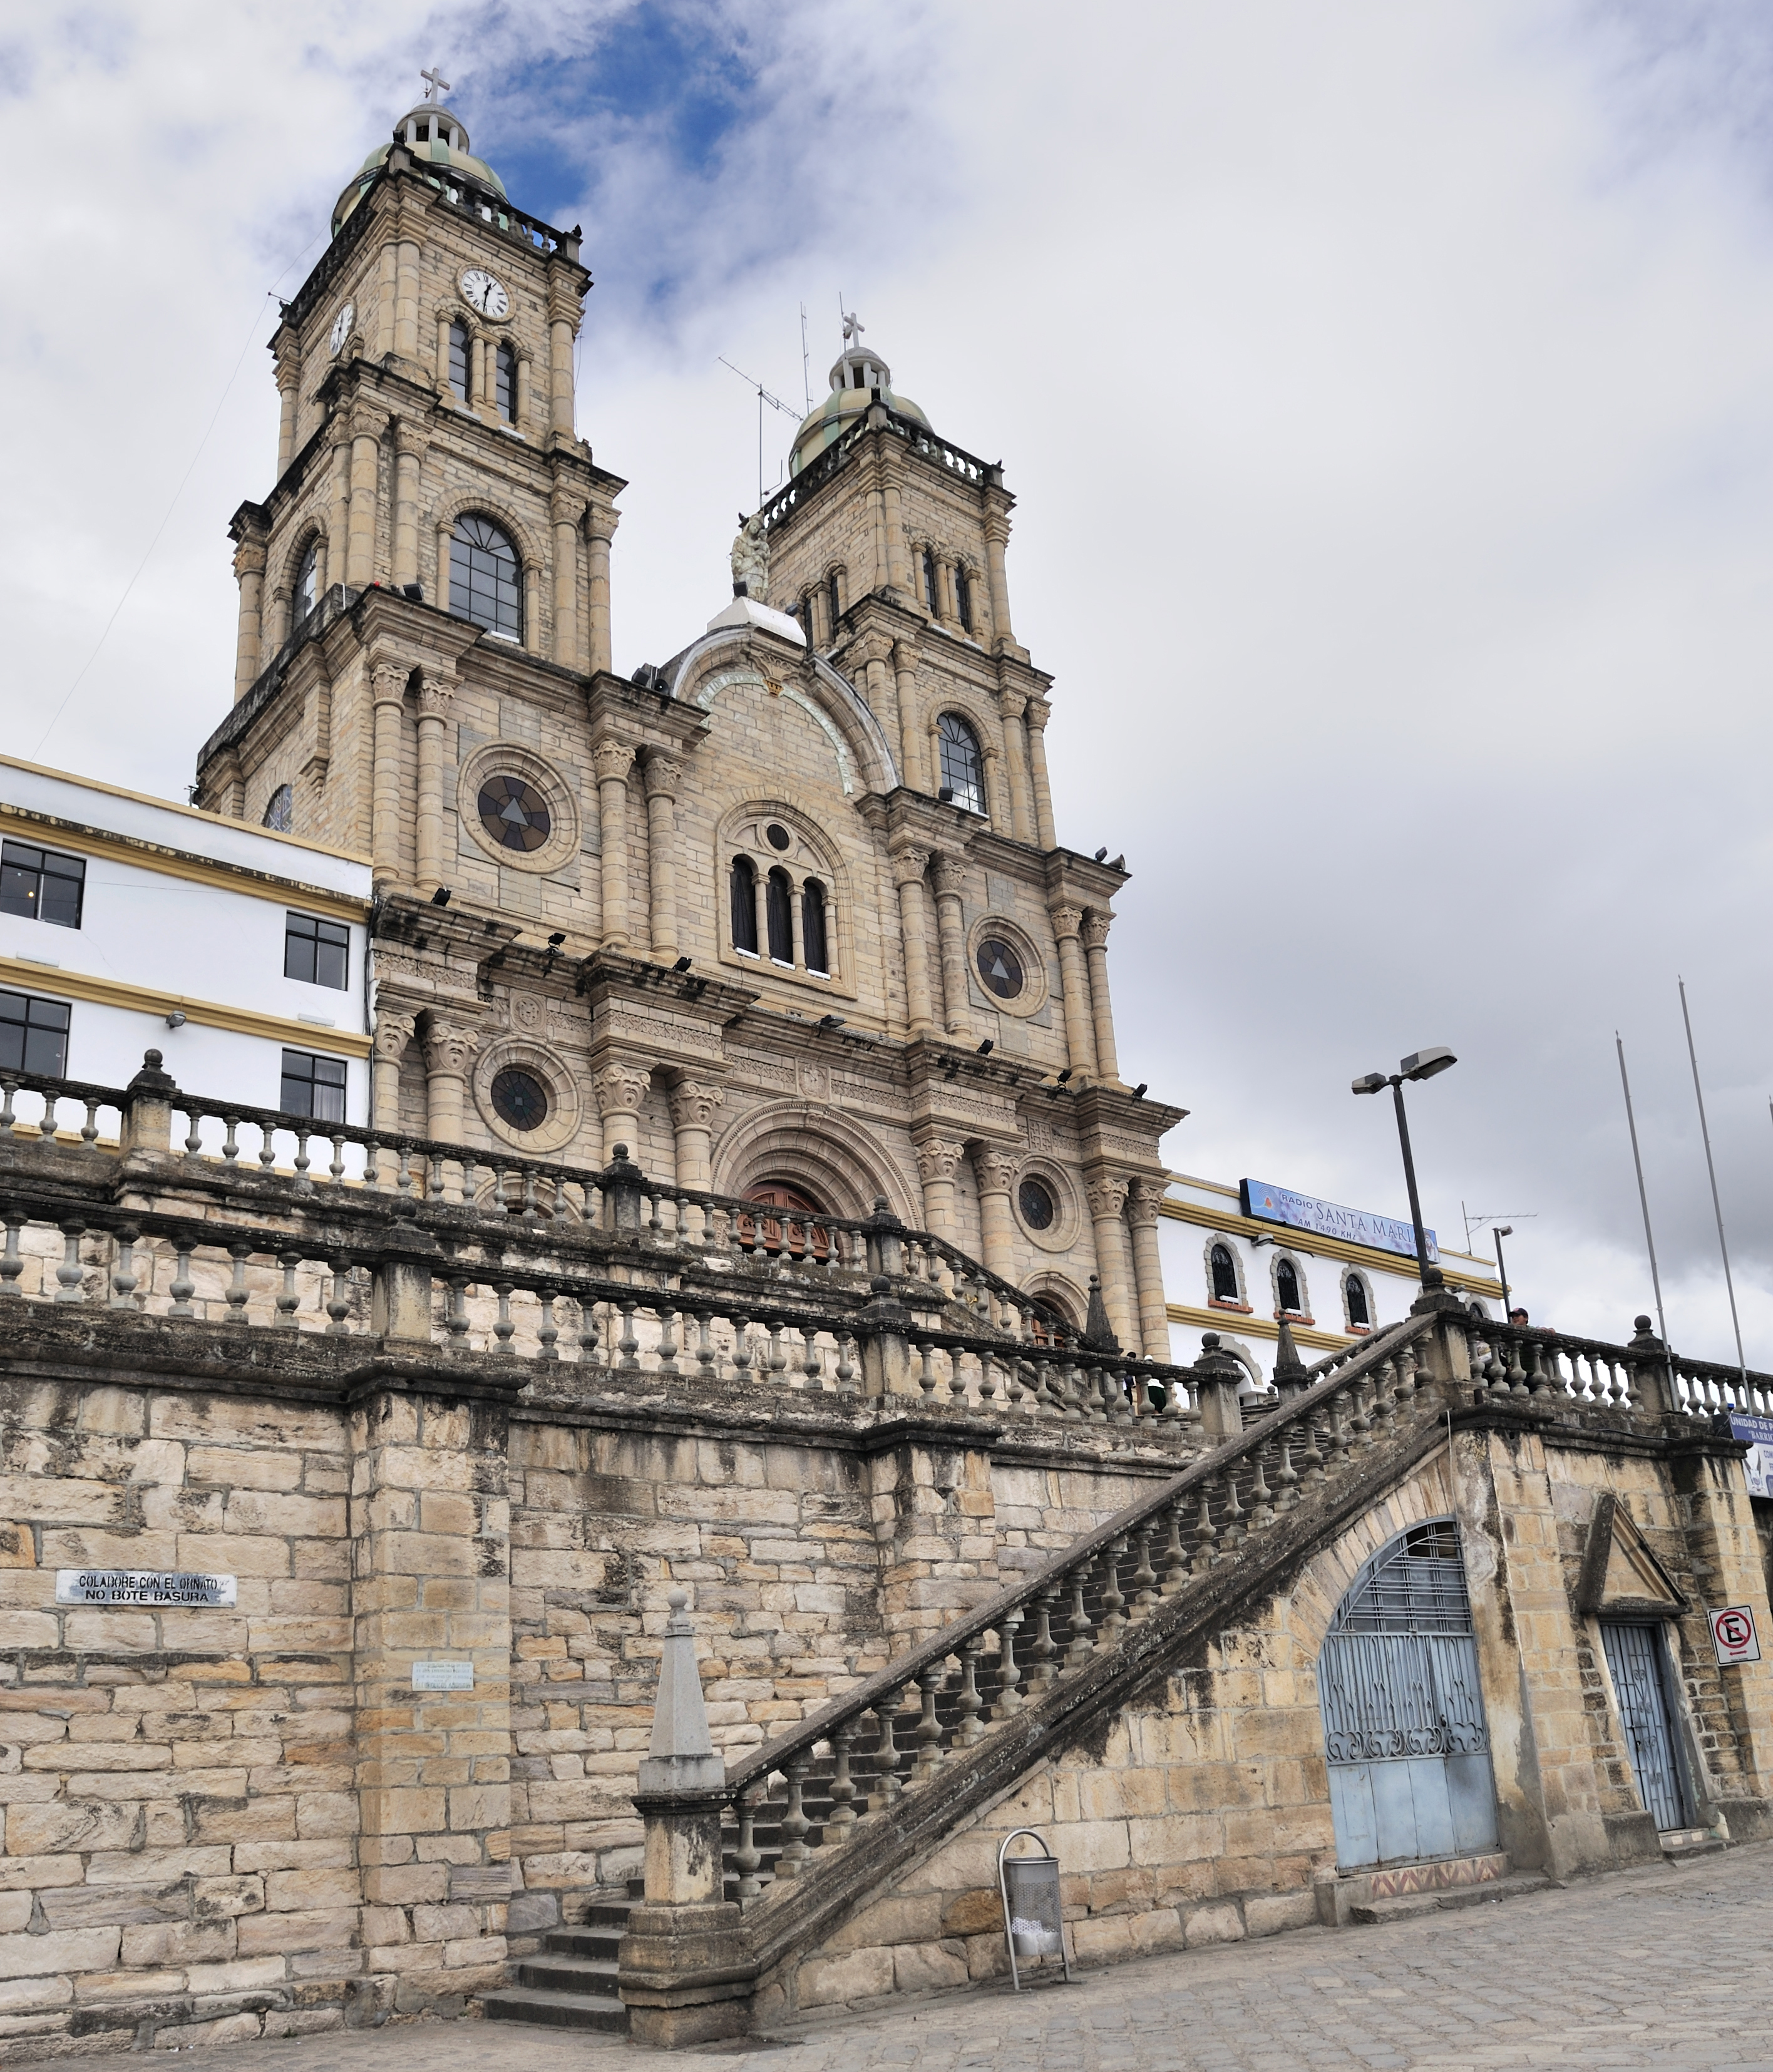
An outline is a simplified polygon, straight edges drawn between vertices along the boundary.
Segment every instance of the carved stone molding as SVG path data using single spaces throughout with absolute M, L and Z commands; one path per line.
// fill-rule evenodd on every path
M 635 751 L 631 746 L 611 738 L 606 738 L 594 745 L 590 754 L 599 783 L 613 780 L 626 780 L 635 761 Z
M 237 577 L 249 574 L 262 574 L 266 567 L 267 557 L 266 544 L 262 536 L 249 536 L 241 540 L 237 545 L 233 558 L 233 567 Z
M 1018 1161 L 1005 1152 L 980 1147 L 974 1151 L 974 1162 L 980 1193 L 1009 1195 L 1015 1183 Z
M 582 494 L 577 494 L 562 487 L 556 487 L 549 499 L 549 515 L 552 524 L 578 526 L 586 513 L 587 502 Z
M 1085 911 L 1080 906 L 1062 904 L 1051 907 L 1049 911 L 1056 935 L 1060 940 L 1079 936 Z
M 465 1079 L 480 1042 L 478 1032 L 463 1026 L 439 1021 L 434 1016 L 428 1020 L 422 1042 L 427 1074 Z
M 405 688 L 411 672 L 409 665 L 393 661 L 378 660 L 372 666 L 372 701 L 376 705 L 403 703 Z
M 1036 732 L 1043 732 L 1051 714 L 1051 705 L 1047 700 L 1030 695 L 1027 699 L 1024 711 L 1025 722 L 1028 727 Z
M 452 709 L 455 688 L 453 681 L 427 672 L 422 679 L 418 698 L 418 715 L 422 718 L 434 717 L 446 721 Z
M 655 752 L 648 754 L 642 767 L 646 793 L 648 799 L 660 796 L 674 800 L 682 779 L 683 765 L 681 762 L 666 754 Z
M 932 1137 L 919 1142 L 915 1148 L 920 1181 L 925 1184 L 937 1181 L 952 1181 L 965 1154 L 965 1145 L 956 1141 Z
M 724 1087 L 684 1079 L 670 1088 L 670 1108 L 674 1126 L 678 1128 L 705 1128 L 710 1127 L 715 1110 L 724 1104 L 726 1096 Z
M 1166 1190 L 1162 1183 L 1147 1179 L 1135 1179 L 1130 1183 L 1126 1207 L 1127 1219 L 1136 1227 L 1155 1227 Z
M 894 851 L 890 858 L 895 887 L 922 882 L 928 865 L 931 853 L 926 849 L 911 847 Z
M 414 1034 L 417 1014 L 391 1013 L 383 1007 L 378 1010 L 372 1046 L 376 1056 L 384 1061 L 397 1063 L 403 1056 Z
M 965 866 L 961 859 L 946 853 L 937 853 L 933 861 L 933 875 L 937 896 L 961 898 L 964 894 Z
M 1105 948 L 1113 916 L 1111 911 L 1092 909 L 1086 911 L 1080 931 L 1082 944 L 1086 950 Z
M 1104 1177 L 1088 1182 L 1086 1190 L 1092 1219 L 1118 1219 L 1126 1202 L 1129 1183 L 1126 1179 L 1113 1177 Z
M 601 1116 L 606 1118 L 616 1114 L 635 1114 L 643 1106 L 652 1081 L 650 1067 L 615 1062 L 603 1067 L 594 1075 L 592 1082 Z

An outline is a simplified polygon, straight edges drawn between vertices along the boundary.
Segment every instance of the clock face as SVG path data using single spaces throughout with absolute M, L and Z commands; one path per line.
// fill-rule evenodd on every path
M 466 300 L 479 312 L 495 319 L 503 319 L 508 314 L 510 306 L 508 294 L 502 284 L 487 271 L 477 269 L 467 272 L 461 277 L 460 288 Z
M 335 356 L 339 352 L 352 331 L 356 315 L 354 303 L 348 301 L 337 314 L 330 333 L 330 350 Z

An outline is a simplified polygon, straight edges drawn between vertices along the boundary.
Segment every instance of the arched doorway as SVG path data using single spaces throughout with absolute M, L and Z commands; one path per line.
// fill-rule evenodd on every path
M 797 1260 L 810 1256 L 822 1264 L 829 1257 L 830 1233 L 815 1219 L 830 1213 L 803 1190 L 788 1182 L 771 1180 L 747 1188 L 743 1198 L 778 1214 L 738 1217 L 735 1235 L 741 1248 L 775 1256 L 784 1252 Z
M 1319 1656 L 1318 1675 L 1339 1866 L 1346 1870 L 1458 1855 L 1494 1846 L 1496 1838 L 1495 1793 L 1470 1609 L 1456 1522 L 1443 1518 L 1413 1527 L 1391 1541 L 1365 1564 L 1337 1608 Z

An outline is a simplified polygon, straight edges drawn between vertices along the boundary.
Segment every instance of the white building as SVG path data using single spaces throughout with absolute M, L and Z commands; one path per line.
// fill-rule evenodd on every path
M 1249 1181 L 1236 1186 L 1174 1173 L 1160 1208 L 1158 1236 L 1174 1360 L 1190 1363 L 1199 1356 L 1200 1334 L 1211 1330 L 1265 1383 L 1274 1364 L 1281 1319 L 1286 1318 L 1305 1364 L 1406 1314 L 1421 1289 L 1409 1224 L 1312 1200 Z M 1500 1317 L 1502 1289 L 1491 1261 L 1442 1246 L 1432 1252 L 1448 1286 L 1491 1316 Z
M 370 860 L 295 837 L 0 756 L 0 1071 L 41 1071 L 109 1087 L 126 1084 L 152 1046 L 182 1087 L 204 1096 L 361 1124 L 368 1118 L 369 993 L 364 960 L 371 891 Z

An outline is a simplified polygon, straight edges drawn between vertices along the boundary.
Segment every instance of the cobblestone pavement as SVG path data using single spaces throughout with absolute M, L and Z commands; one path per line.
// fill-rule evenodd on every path
M 1434 2068 L 1434 2072 L 1491 2072 L 1491 2068 L 1773 2068 L 1773 1843 L 1685 1864 L 1620 1873 L 1520 1899 L 1376 1927 L 1302 1930 L 1239 1945 L 1137 1960 L 1018 1997 L 996 1986 L 924 1998 L 741 2045 L 712 2045 L 677 2060 L 574 2033 L 475 2022 L 427 2022 L 206 2050 L 203 2072 L 635 2072 L 640 2064 L 681 2062 L 772 2072 L 1292 2072 L 1292 2068 Z

